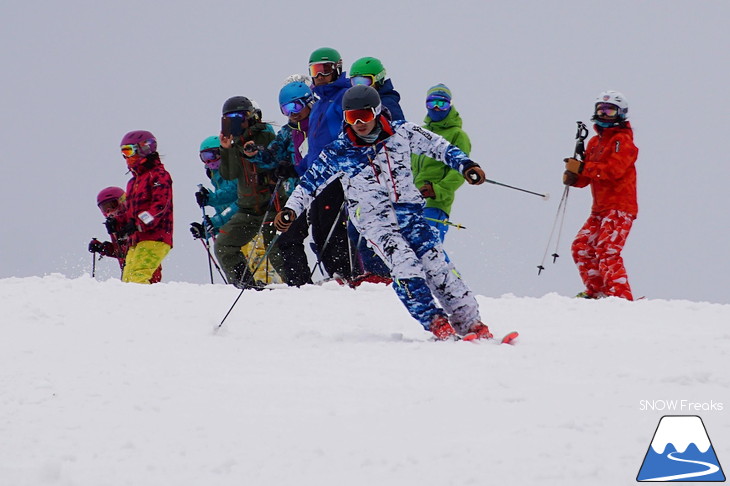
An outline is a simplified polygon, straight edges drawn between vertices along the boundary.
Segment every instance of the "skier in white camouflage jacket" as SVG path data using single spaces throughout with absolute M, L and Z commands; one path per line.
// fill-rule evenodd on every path
M 472 292 L 462 280 L 452 263 L 447 262 L 439 240 L 423 216 L 424 199 L 414 184 L 411 168 L 411 153 L 422 154 L 441 161 L 462 173 L 469 184 L 481 184 L 486 180 L 483 170 L 464 153 L 443 138 L 412 123 L 401 120 L 389 122 L 381 113 L 380 98 L 376 90 L 369 86 L 359 85 L 348 89 L 342 101 L 345 122 L 338 138 L 326 147 L 301 179 L 284 208 L 276 215 L 275 224 L 278 231 L 286 231 L 293 220 L 307 208 L 313 197 L 329 183 L 339 179 L 343 187 L 350 220 L 388 266 L 395 281 L 393 287 L 410 314 L 439 340 L 450 339 L 457 333 L 465 339 L 490 339 L 492 335 L 486 325 L 481 322 L 478 305 Z

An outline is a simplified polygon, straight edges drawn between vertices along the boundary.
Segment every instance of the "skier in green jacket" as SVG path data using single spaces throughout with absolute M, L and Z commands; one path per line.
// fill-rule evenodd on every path
M 448 221 L 456 191 L 464 182 L 464 177 L 457 171 L 445 166 L 440 162 L 423 155 L 412 155 L 412 168 L 415 184 L 427 202 L 423 213 L 430 225 L 438 230 L 439 237 L 442 243 L 449 226 L 443 221 Z M 450 89 L 443 84 L 438 84 L 427 90 L 426 105 L 428 113 L 424 120 L 424 128 L 441 136 L 469 155 L 471 148 L 471 142 L 466 132 L 462 130 L 462 120 L 458 112 L 451 103 L 452 95 Z

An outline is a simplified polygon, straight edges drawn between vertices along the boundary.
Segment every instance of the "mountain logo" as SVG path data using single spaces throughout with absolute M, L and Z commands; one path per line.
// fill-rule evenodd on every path
M 724 482 L 726 478 L 710 440 L 703 422 L 699 416 L 663 416 L 660 420 L 637 476 L 637 482 L 682 482 L 686 481 L 699 482 Z

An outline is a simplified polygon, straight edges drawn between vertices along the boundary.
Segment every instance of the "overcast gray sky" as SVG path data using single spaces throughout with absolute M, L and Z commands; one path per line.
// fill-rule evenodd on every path
M 617 89 L 627 96 L 638 148 L 639 216 L 623 253 L 635 296 L 728 302 L 730 229 L 728 221 L 727 89 L 730 3 L 723 1 L 452 1 L 412 1 L 324 2 L 127 1 L 110 4 L 72 0 L 64 2 L 4 1 L 1 6 L 0 58 L 3 68 L 1 112 L 3 229 L 0 241 L 0 277 L 44 275 L 56 271 L 72 277 L 91 272 L 91 257 L 86 249 L 89 238 L 106 236 L 94 196 L 109 184 L 124 187 L 129 177 L 117 146 L 124 133 L 139 128 L 155 133 L 161 155 L 175 183 L 175 247 L 164 263 L 163 281 L 209 282 L 205 252 L 188 232 L 189 223 L 201 217 L 193 195 L 199 182 L 207 182 L 196 152 L 201 139 L 217 133 L 221 105 L 229 96 L 244 95 L 258 100 L 267 121 L 285 122 L 277 107 L 277 93 L 287 75 L 306 71 L 309 52 L 324 45 L 340 50 L 346 69 L 360 56 L 381 58 L 399 92 L 407 119 L 421 123 L 425 90 L 440 81 L 450 86 L 473 146 L 472 156 L 493 180 L 551 194 L 550 201 L 492 185 L 461 188 L 451 218 L 468 229 L 449 231 L 445 247 L 469 284 L 481 295 L 541 296 L 551 291 L 570 296 L 583 289 L 569 251 L 570 242 L 590 210 L 589 190 L 571 190 L 557 264 L 537 276 L 562 190 L 562 159 L 573 153 L 576 120 L 589 121 L 594 97 L 604 89 Z M 118 276 L 116 264 L 107 258 L 96 266 L 101 277 Z

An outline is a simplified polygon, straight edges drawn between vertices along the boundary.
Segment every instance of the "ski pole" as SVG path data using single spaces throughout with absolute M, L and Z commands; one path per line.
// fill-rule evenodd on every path
M 435 222 L 447 225 L 456 227 L 458 229 L 466 229 L 466 227 L 460 224 L 451 222 L 447 219 L 439 220 L 441 219 L 432 218 L 428 217 L 424 217 L 426 220 Z
M 310 279 L 312 278 L 316 269 L 322 262 L 324 252 L 327 248 L 331 238 L 338 224 L 343 210 L 346 204 L 346 199 L 342 204 L 336 216 L 327 236 L 319 252 L 317 261 L 314 266 L 310 274 Z M 322 272 L 323 274 L 326 272 Z
M 201 204 L 202 216 L 203 220 L 202 221 L 202 226 L 203 226 L 205 242 L 204 245 L 208 254 L 209 271 L 211 284 L 215 283 L 213 279 L 212 262 L 212 257 L 209 250 L 209 240 L 208 233 L 206 225 L 206 215 L 205 206 Z M 203 189 L 203 185 L 198 183 L 198 189 L 201 190 Z
M 220 275 L 224 284 L 228 284 L 227 280 L 222 270 L 213 256 L 210 250 L 210 245 L 205 240 L 200 240 L 204 247 L 207 253 L 209 258 L 209 262 L 213 264 Z M 212 278 L 212 272 L 211 275 L 211 283 L 213 283 Z
M 276 198 L 280 187 L 285 178 L 279 177 L 273 190 L 266 210 L 263 217 L 259 230 L 251 241 L 256 242 L 261 234 L 262 234 L 264 225 L 268 223 L 266 220 Z M 248 255 L 246 259 L 247 268 L 251 260 L 256 249 L 256 244 L 252 244 Z M 265 260 L 268 254 L 268 251 L 263 258 L 259 261 L 259 265 L 256 266 L 256 270 L 250 274 L 249 280 L 253 279 L 255 272 L 259 267 L 261 262 Z M 249 282 L 240 282 L 244 286 Z
M 95 277 L 96 257 L 94 253 L 92 253 L 92 278 L 96 278 Z
M 520 191 L 541 197 L 545 200 L 549 200 L 549 193 L 543 194 L 539 193 L 509 185 L 492 180 L 488 179 L 485 179 L 485 182 L 496 185 Z
M 554 221 L 542 261 L 537 267 L 539 276 L 544 269 L 544 263 L 547 256 L 549 246 L 557 227 L 558 230 L 557 235 L 555 251 L 551 256 L 553 257 L 553 263 L 556 263 L 558 256 L 559 258 L 558 250 L 565 214 L 566 212 L 570 186 L 566 185 L 563 192 Z M 577 121 L 576 142 L 573 157 L 583 160 L 585 151 L 585 146 L 584 142 L 588 134 L 588 130 L 585 124 L 581 121 Z
M 269 254 L 276 243 L 281 233 L 277 232 L 272 240 L 268 246 L 267 250 L 262 258 L 258 263 L 251 274 L 252 275 L 256 273 L 262 263 L 267 259 Z M 237 297 L 217 327 L 216 330 L 220 329 L 231 312 L 246 289 L 245 285 L 241 289 Z

